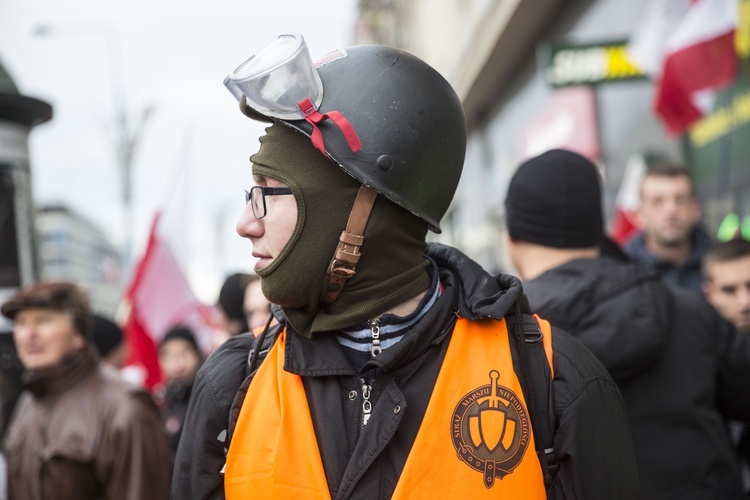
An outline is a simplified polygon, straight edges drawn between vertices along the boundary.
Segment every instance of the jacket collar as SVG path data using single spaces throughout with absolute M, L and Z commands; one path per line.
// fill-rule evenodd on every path
M 22 379 L 24 388 L 28 390 L 38 399 L 42 399 L 49 395 L 63 393 L 77 385 L 97 369 L 99 359 L 91 347 L 87 346 L 67 356 L 57 365 L 47 368 L 25 372 Z
M 445 283 L 443 276 L 444 272 L 449 272 L 455 277 L 455 281 L 458 291 L 456 295 L 458 314 L 463 317 L 470 319 L 478 319 L 489 318 L 500 320 L 506 315 L 513 312 L 516 302 L 520 303 L 521 311 L 526 313 L 530 312 L 520 280 L 514 276 L 502 273 L 495 275 L 490 275 L 480 265 L 458 250 L 448 246 L 434 243 L 427 246 L 427 252 L 437 263 L 441 271 L 441 282 Z
M 666 269 L 679 267 L 683 269 L 700 268 L 701 262 L 703 257 L 708 250 L 712 243 L 710 236 L 700 226 L 696 226 L 693 231 L 691 237 L 691 250 L 687 260 L 682 266 L 675 266 L 670 262 L 661 260 L 646 249 L 645 235 L 642 231 L 636 234 L 624 247 L 625 252 L 632 258 L 657 269 Z

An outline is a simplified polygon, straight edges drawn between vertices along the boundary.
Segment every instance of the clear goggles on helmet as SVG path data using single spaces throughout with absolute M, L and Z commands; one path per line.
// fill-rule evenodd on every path
M 224 84 L 239 102 L 244 95 L 249 106 L 264 115 L 275 118 L 294 120 L 304 119 L 305 115 L 297 105 L 307 98 L 317 109 L 323 100 L 323 85 L 311 59 L 306 43 L 301 35 L 292 33 L 280 35 L 276 41 L 243 63 L 224 79 Z

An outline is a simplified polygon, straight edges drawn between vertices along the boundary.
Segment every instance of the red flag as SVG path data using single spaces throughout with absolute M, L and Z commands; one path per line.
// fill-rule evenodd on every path
M 154 219 L 146 251 L 137 267 L 130 285 L 126 292 L 126 300 L 129 306 L 129 313 L 123 328 L 129 341 L 130 353 L 126 365 L 134 365 L 143 371 L 144 379 L 142 384 L 150 389 L 161 380 L 157 359 L 157 348 L 161 339 L 170 328 L 177 325 L 185 325 L 193 329 L 200 341 L 201 334 L 209 330 L 210 309 L 199 301 L 193 292 L 170 242 L 165 237 L 168 233 L 160 230 L 163 225 L 161 214 L 157 213 Z
M 640 184 L 645 168 L 645 161 L 641 155 L 634 155 L 629 160 L 626 166 L 615 203 L 615 211 L 610 232 L 610 237 L 619 244 L 622 245 L 639 230 L 636 220 L 636 213 L 639 201 L 639 190 Z
M 151 389 L 160 382 L 161 376 L 158 364 L 157 349 L 161 340 L 170 328 L 180 325 L 186 326 L 193 331 L 200 346 L 207 352 L 211 336 L 213 312 L 212 308 L 200 302 L 191 288 L 187 274 L 188 253 L 186 221 L 190 218 L 190 202 L 188 193 L 193 192 L 187 184 L 190 179 L 188 161 L 182 161 L 173 173 L 171 181 L 167 184 L 169 191 L 164 209 L 155 214 L 145 251 L 137 265 L 123 297 L 123 303 L 126 315 L 123 327 L 130 351 L 123 374 L 129 379 Z
M 734 37 L 738 14 L 738 4 L 736 0 L 663 0 L 653 3 L 640 29 L 635 32 L 628 48 L 629 56 L 655 79 L 657 86 L 654 102 L 654 109 L 662 118 L 670 135 L 679 135 L 713 108 L 713 97 L 717 91 L 733 82 L 736 74 L 736 55 Z

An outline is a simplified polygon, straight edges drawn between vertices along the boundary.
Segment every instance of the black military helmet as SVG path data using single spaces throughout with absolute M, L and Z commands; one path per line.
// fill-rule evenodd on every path
M 386 46 L 361 45 L 334 52 L 315 64 L 322 85 L 322 100 L 316 109 L 322 114 L 338 112 L 349 121 L 361 144 L 361 149 L 353 148 L 340 127 L 329 119 L 316 124 L 322 135 L 325 152 L 347 173 L 392 201 L 404 207 L 427 222 L 433 231 L 440 233 L 439 223 L 449 206 L 460 178 L 466 147 L 466 123 L 460 100 L 448 82 L 434 69 L 418 58 L 406 52 Z M 236 94 L 244 113 L 252 118 L 265 121 L 278 121 L 311 137 L 315 126 L 304 119 L 270 117 L 245 97 Z

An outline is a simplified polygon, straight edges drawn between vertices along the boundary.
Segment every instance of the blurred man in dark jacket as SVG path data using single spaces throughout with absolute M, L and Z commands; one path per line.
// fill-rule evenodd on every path
M 506 203 L 510 255 L 524 283 L 532 309 L 575 335 L 604 363 L 621 389 L 629 415 L 636 448 L 644 498 L 715 499 L 742 498 L 737 462 L 723 418 L 730 415 L 745 420 L 750 419 L 750 336 L 740 336 L 703 299 L 687 290 L 667 288 L 653 270 L 600 255 L 603 227 L 600 179 L 596 167 L 581 155 L 555 149 L 523 163 L 511 179 Z
M 680 165 L 663 162 L 654 164 L 646 172 L 640 185 L 640 200 L 637 213 L 638 223 L 641 229 L 624 247 L 626 254 L 633 260 L 656 270 L 668 285 L 688 288 L 700 294 L 702 281 L 701 270 L 701 260 L 711 244 L 710 238 L 700 226 L 701 208 L 689 172 Z
M 20 291 L 0 308 L 3 315 L 14 320 L 13 335 L 24 368 L 24 391 L 18 403 L 4 443 L 8 469 L 9 498 L 22 500 L 77 499 L 168 499 L 171 472 L 169 468 L 168 448 L 156 408 L 149 394 L 129 385 L 113 370 L 100 364 L 94 346 L 88 298 L 75 284 L 63 282 L 49 282 L 33 285 Z
M 703 262 L 704 283 L 703 288 L 705 297 L 723 317 L 729 321 L 742 333 L 750 334 L 750 241 L 742 239 L 735 239 L 717 243 L 711 247 L 704 257 Z M 750 427 L 740 422 L 730 422 L 730 427 L 737 450 L 743 462 L 742 467 L 745 490 L 750 492 Z

